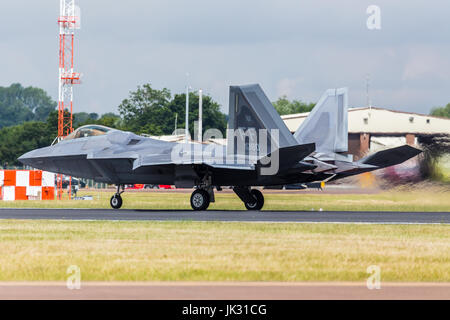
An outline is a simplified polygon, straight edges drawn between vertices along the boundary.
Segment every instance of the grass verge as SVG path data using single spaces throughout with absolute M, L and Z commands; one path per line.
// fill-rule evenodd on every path
M 227 223 L 166 222 L 73 222 L 51 221 L 12 221 L 0 221 L 0 281 L 65 281 L 68 276 L 65 271 L 71 264 L 81 267 L 82 280 L 91 281 L 365 281 L 367 266 L 376 265 L 381 267 L 382 281 L 397 282 L 450 282 L 450 227 L 445 225 L 363 225 L 307 224 Z

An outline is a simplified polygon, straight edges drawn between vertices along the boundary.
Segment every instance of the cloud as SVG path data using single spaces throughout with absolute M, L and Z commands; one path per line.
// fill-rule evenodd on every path
M 450 75 L 448 71 L 450 70 L 450 63 L 448 51 L 441 51 L 446 50 L 450 48 L 440 48 L 440 50 L 436 50 L 436 47 L 418 47 L 413 51 L 411 52 L 405 66 L 402 79 L 406 81 L 411 80 L 420 80 L 426 78 L 433 78 L 437 81 L 446 81 L 450 80 Z
M 282 79 L 278 82 L 277 89 L 277 95 L 281 97 L 284 96 L 293 96 L 298 88 L 297 88 L 300 83 L 304 81 L 303 80 L 300 76 L 299 78 L 293 78 L 295 79 L 287 78 Z

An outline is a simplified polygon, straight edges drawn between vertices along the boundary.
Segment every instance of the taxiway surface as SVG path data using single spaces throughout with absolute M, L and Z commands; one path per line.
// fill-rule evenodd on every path
M 109 220 L 118 221 L 206 221 L 229 222 L 248 222 L 323 223 L 363 223 L 386 224 L 450 224 L 450 212 L 360 212 L 306 211 L 291 212 L 285 211 L 264 211 L 260 212 L 238 211 L 212 211 L 198 212 L 188 211 L 132 210 L 81 209 L 0 209 L 0 219 L 39 220 L 94 220 L 105 221 Z

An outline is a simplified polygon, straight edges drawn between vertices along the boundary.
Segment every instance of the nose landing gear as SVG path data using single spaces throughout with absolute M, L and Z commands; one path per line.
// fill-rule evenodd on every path
M 117 210 L 121 208 L 123 204 L 123 200 L 120 194 L 116 194 L 111 198 L 110 203 L 112 208 Z
M 122 193 L 124 193 L 125 187 L 124 185 L 118 185 L 117 188 L 117 192 L 110 200 L 110 204 L 112 208 L 117 210 L 121 208 L 123 204 L 123 200 L 121 196 Z M 121 190 L 122 188 L 122 192 Z
M 211 197 L 207 191 L 202 189 L 198 189 L 192 194 L 190 202 L 191 202 L 191 206 L 194 211 L 203 211 L 207 210 L 209 206 L 211 201 Z
M 211 176 L 207 173 L 203 178 L 200 184 L 196 186 L 196 189 L 193 193 L 190 200 L 191 206 L 194 211 L 204 211 L 209 208 L 210 204 L 215 202 L 214 186 L 212 185 Z M 216 187 L 218 191 L 222 191 L 220 187 Z

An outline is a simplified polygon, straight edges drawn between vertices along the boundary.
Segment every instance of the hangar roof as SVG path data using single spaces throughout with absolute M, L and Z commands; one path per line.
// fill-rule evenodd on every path
M 434 134 L 450 134 L 450 119 L 430 116 L 421 114 L 404 112 L 372 107 L 373 108 L 366 107 L 364 108 L 355 108 L 349 109 L 349 133 L 362 133 L 385 134 Z M 282 118 L 291 132 L 295 132 L 310 113 L 297 114 L 282 116 Z

